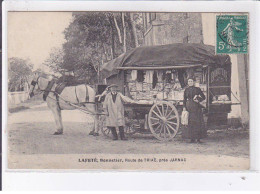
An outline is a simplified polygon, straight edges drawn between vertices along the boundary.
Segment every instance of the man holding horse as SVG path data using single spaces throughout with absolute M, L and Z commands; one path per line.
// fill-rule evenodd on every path
M 120 128 L 119 129 L 119 135 L 122 141 L 123 140 L 127 140 L 124 133 L 125 120 L 124 119 L 124 107 L 123 102 L 126 103 L 136 103 L 136 102 L 128 97 L 123 95 L 122 93 L 118 92 L 118 86 L 114 84 L 113 84 L 109 86 L 108 87 L 108 91 L 105 98 L 103 106 L 106 116 L 106 122 L 107 128 L 111 130 L 113 136 L 113 140 L 118 140 L 118 135 L 116 131 L 116 127 Z

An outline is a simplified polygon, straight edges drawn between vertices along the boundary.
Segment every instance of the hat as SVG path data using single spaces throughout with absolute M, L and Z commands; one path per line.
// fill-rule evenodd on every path
M 112 87 L 118 87 L 118 85 L 114 84 L 112 84 L 108 86 L 107 89 L 111 88 Z

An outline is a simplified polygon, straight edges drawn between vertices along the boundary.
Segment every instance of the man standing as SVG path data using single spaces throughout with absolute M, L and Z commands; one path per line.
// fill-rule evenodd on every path
M 127 140 L 124 133 L 125 120 L 124 119 L 124 107 L 123 102 L 128 103 L 136 103 L 136 102 L 128 97 L 124 96 L 124 95 L 117 91 L 118 86 L 114 84 L 113 84 L 107 87 L 109 88 L 108 92 L 105 98 L 104 103 L 103 105 L 106 116 L 106 124 L 108 129 L 110 129 L 113 135 L 113 140 L 118 140 L 118 136 L 116 131 L 116 127 L 120 128 L 119 129 L 119 133 L 121 140 Z

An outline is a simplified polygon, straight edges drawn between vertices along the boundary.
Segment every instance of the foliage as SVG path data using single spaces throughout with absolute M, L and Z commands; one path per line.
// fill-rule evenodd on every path
M 110 49 L 110 45 L 112 44 L 111 37 L 111 28 L 110 21 L 105 12 L 88 12 L 86 13 L 73 13 L 73 21 L 65 31 L 65 38 L 67 41 L 63 46 L 65 54 L 64 57 L 64 68 L 70 71 L 74 71 L 75 75 L 86 77 L 87 80 L 97 81 L 97 74 L 98 70 L 105 60 L 112 59 Z
M 63 68 L 64 54 L 63 50 L 58 48 L 52 48 L 48 59 L 46 60 L 45 61 L 43 64 L 43 65 L 49 66 L 47 67 L 51 68 L 54 73 L 61 73 Z M 40 71 L 40 69 L 37 70 Z
M 141 19 L 140 14 L 134 13 L 131 18 L 130 13 L 108 12 L 74 12 L 71 24 L 65 29 L 64 33 L 66 41 L 61 49 L 54 48 L 49 57 L 44 64 L 51 68 L 56 73 L 62 74 L 66 71 L 73 71 L 78 80 L 86 80 L 87 83 L 97 83 L 98 72 L 100 67 L 105 63 L 122 54 L 124 50 L 128 50 L 137 46 L 140 44 L 140 40 L 143 36 L 140 24 Z M 135 39 L 139 36 L 138 40 Z M 122 22 L 122 21 L 124 21 L 124 26 Z
M 26 84 L 29 85 L 29 81 L 30 77 L 32 74 L 32 70 L 33 66 L 29 60 L 13 57 L 14 58 L 10 58 L 8 62 L 9 62 L 8 69 L 8 91 L 23 91 Z

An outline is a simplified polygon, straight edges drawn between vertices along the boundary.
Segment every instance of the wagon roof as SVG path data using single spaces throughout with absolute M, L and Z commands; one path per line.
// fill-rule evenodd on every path
M 209 65 L 220 66 L 231 65 L 230 57 L 227 55 L 215 55 L 215 50 L 214 46 L 206 45 L 202 44 L 188 43 L 184 44 L 180 43 L 165 45 L 153 46 L 144 46 L 135 48 L 124 53 L 118 57 L 104 64 L 101 68 L 101 74 L 102 78 L 107 78 L 113 75 L 118 73 L 118 69 L 140 69 L 173 68 L 184 68 L 191 67 L 195 65 Z

